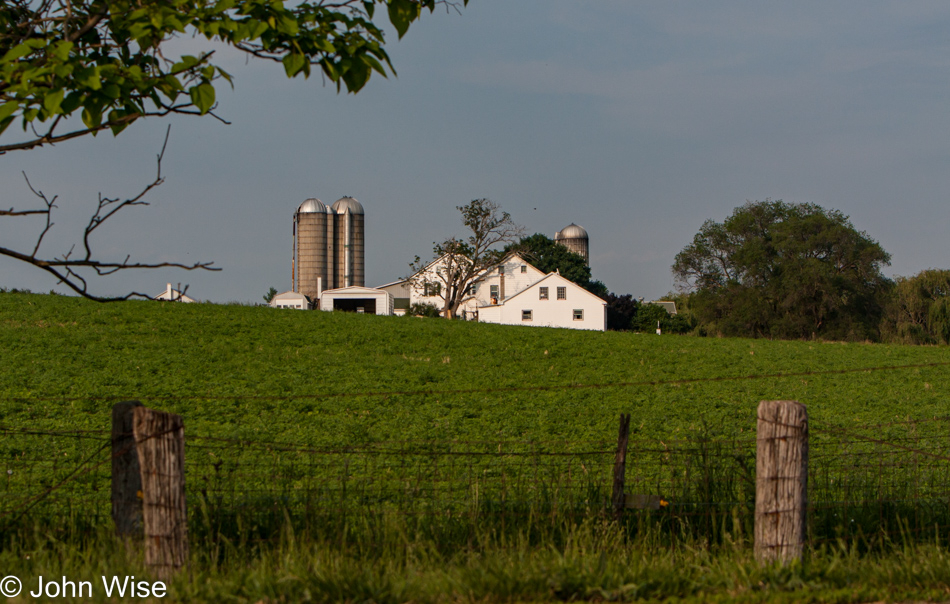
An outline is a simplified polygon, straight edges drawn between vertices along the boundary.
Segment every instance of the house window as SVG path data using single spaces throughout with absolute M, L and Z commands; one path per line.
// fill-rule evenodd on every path
M 520 270 L 520 271 L 522 274 L 527 273 L 527 266 L 525 265 L 521 265 Z
M 577 321 L 581 321 L 585 320 L 583 315 L 584 313 L 583 309 L 574 309 L 573 312 L 573 320 Z
M 566 286 L 561 286 L 557 287 L 557 299 L 560 300 L 566 300 Z
M 541 300 L 545 300 L 549 299 L 549 288 L 547 287 L 540 287 L 539 290 L 539 299 Z
M 490 288 L 490 298 L 497 300 L 499 296 L 499 286 L 497 285 L 491 285 Z
M 532 310 L 522 310 L 522 321 L 532 321 L 533 319 L 533 314 Z
M 424 283 L 424 297 L 438 296 L 441 291 L 441 283 Z

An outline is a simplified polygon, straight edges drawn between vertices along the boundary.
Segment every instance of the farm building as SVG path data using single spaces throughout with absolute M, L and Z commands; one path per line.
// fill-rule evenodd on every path
M 377 288 L 390 294 L 393 298 L 393 314 L 399 316 L 403 316 L 409 308 L 411 301 L 411 290 L 410 279 L 403 279 L 382 285 Z
M 606 302 L 556 273 L 545 274 L 516 253 L 511 253 L 497 264 L 486 270 L 471 284 L 458 310 L 458 314 L 461 318 L 493 323 L 518 324 L 597 330 L 606 329 Z M 406 308 L 411 304 L 429 304 L 441 310 L 444 304 L 442 289 L 445 285 L 439 274 L 452 269 L 452 259 L 444 256 L 435 260 L 408 279 L 397 281 L 380 287 L 396 296 L 401 295 Z M 528 305 L 533 296 L 534 302 Z
M 494 304 L 478 307 L 478 320 L 482 322 L 515 325 L 514 324 L 604 331 L 606 327 L 606 302 L 578 285 L 555 273 L 550 273 L 517 293 Z
M 381 289 L 352 286 L 335 289 L 324 290 L 320 296 L 319 309 L 327 311 L 337 310 L 360 313 L 382 315 L 393 315 L 393 295 Z
M 153 298 L 156 300 L 173 301 L 177 302 L 192 303 L 196 302 L 196 300 L 184 294 L 183 292 L 173 288 L 171 283 L 167 283 L 164 291 Z
M 301 293 L 291 291 L 287 291 L 278 294 L 273 297 L 269 305 L 274 308 L 285 308 L 303 310 L 308 310 L 312 308 L 311 300 Z

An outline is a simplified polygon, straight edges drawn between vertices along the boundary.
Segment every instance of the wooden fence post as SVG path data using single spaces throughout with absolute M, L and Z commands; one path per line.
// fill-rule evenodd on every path
M 625 505 L 625 469 L 628 444 L 630 418 L 630 414 L 621 414 L 619 428 L 618 442 L 614 466 L 612 500 L 612 506 L 615 517 L 619 518 Z
M 184 430 L 181 416 L 152 410 L 144 407 L 136 407 L 134 411 L 133 428 L 141 474 L 143 501 L 143 516 L 145 547 L 145 564 L 160 578 L 167 578 L 185 565 L 188 553 L 184 468 Z
M 755 558 L 762 563 L 777 561 L 785 563 L 801 559 L 806 532 L 807 481 L 808 461 L 808 424 L 806 407 L 795 401 L 762 401 L 758 407 L 756 467 L 756 491 L 754 533 Z
M 133 410 L 142 405 L 137 401 L 126 401 L 115 404 L 112 411 L 112 428 L 111 432 L 112 448 L 112 513 L 117 537 L 142 538 L 142 519 L 141 480 L 139 464 L 133 432 Z

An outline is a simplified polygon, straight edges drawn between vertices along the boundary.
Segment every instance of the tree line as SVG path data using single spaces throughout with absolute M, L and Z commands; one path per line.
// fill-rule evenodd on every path
M 928 269 L 909 277 L 887 278 L 882 271 L 890 262 L 890 255 L 864 231 L 857 230 L 845 214 L 813 204 L 767 200 L 747 203 L 735 209 L 722 223 L 707 219 L 691 242 L 676 257 L 672 268 L 680 293 L 676 299 L 688 317 L 694 334 L 783 339 L 816 339 L 937 344 L 950 342 L 950 270 Z

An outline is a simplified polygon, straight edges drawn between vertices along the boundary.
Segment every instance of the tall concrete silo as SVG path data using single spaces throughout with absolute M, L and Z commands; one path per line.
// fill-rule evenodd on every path
M 584 228 L 573 223 L 556 233 L 554 240 L 574 252 L 582 256 L 589 267 L 589 237 L 587 232 Z
M 365 220 L 363 207 L 357 200 L 351 197 L 342 197 L 332 205 L 331 212 L 335 214 L 335 249 L 336 253 L 334 287 L 365 286 L 365 247 L 364 234 Z
M 293 290 L 303 294 L 314 300 L 318 298 L 321 290 L 331 287 L 328 283 L 333 261 L 333 214 L 319 199 L 311 198 L 303 202 L 294 214 L 294 277 Z

